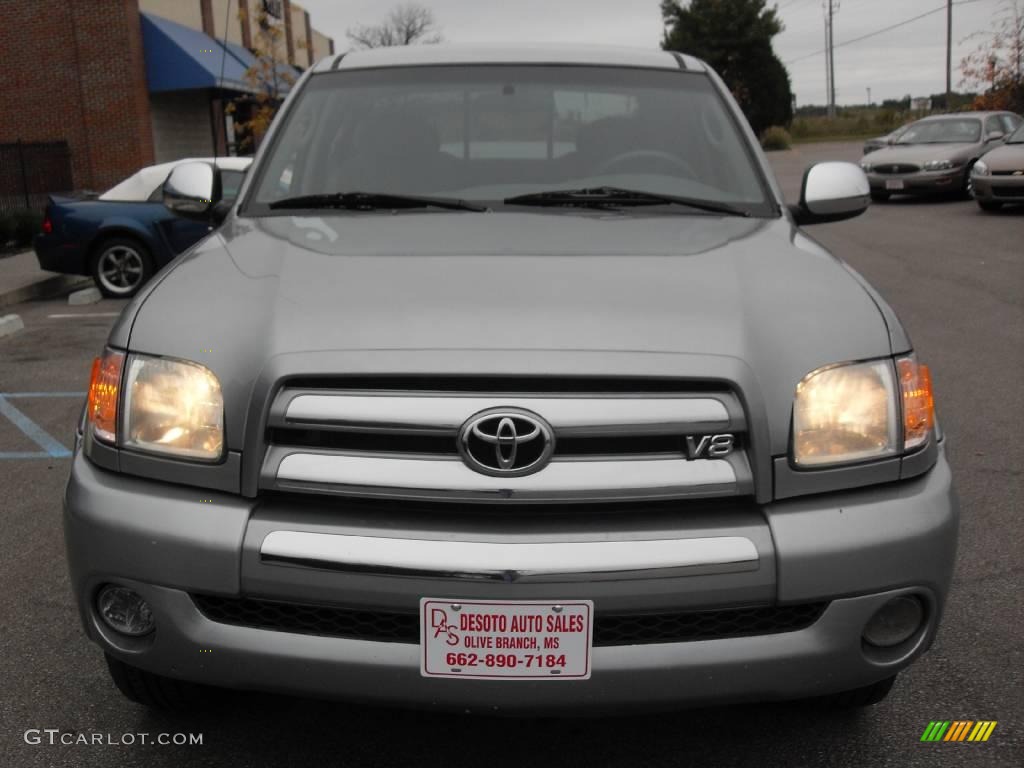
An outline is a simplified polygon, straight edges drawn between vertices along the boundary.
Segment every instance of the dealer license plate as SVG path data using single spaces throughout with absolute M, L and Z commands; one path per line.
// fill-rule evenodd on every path
M 421 625 L 421 675 L 428 677 L 483 679 L 577 680 L 590 678 L 593 616 L 593 601 L 540 602 L 534 601 L 459 601 L 424 598 L 420 602 Z
M 903 190 L 905 186 L 903 180 L 899 179 L 895 180 L 886 180 L 885 185 L 886 190 Z

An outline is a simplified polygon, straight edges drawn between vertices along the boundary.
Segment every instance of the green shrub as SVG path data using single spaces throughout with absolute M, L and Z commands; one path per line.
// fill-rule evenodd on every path
M 782 126 L 772 126 L 765 130 L 761 137 L 761 144 L 763 148 L 768 151 L 789 149 L 792 141 L 789 133 Z
M 14 213 L 14 231 L 13 238 L 18 246 L 26 246 L 30 245 L 35 234 L 40 231 L 43 217 L 41 213 L 31 210 L 19 210 Z
M 839 109 L 835 118 L 810 113 L 798 115 L 791 123 L 790 130 L 792 137 L 798 141 L 817 140 L 851 140 L 863 138 L 873 135 L 887 133 L 907 121 L 910 116 L 886 109 L 868 108 L 862 107 Z
M 807 118 L 795 118 L 790 125 L 790 132 L 792 137 L 800 139 L 809 137 L 811 134 L 811 126 Z

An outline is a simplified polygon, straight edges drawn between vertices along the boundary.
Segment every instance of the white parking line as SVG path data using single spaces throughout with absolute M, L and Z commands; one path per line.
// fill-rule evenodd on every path
M 121 314 L 118 312 L 110 312 L 108 313 L 84 313 L 62 314 L 50 314 L 46 317 L 53 319 L 61 319 L 87 317 L 116 317 Z

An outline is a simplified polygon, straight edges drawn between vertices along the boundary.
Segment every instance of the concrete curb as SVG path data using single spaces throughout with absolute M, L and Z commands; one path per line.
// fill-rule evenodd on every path
M 0 316 L 0 337 L 2 337 L 13 334 L 23 329 L 24 325 L 19 315 L 14 314 L 4 316 Z
M 35 299 L 53 298 L 65 295 L 78 288 L 87 287 L 93 284 L 92 278 L 79 275 L 52 275 L 27 285 L 5 292 L 0 287 L 0 308 Z
M 92 286 L 80 290 L 76 290 L 68 296 L 68 304 L 72 306 L 94 304 L 100 302 L 103 298 L 102 294 L 98 288 Z

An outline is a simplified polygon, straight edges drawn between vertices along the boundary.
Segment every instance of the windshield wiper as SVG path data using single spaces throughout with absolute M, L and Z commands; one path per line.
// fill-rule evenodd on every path
M 609 186 L 589 188 L 545 191 L 506 198 L 503 202 L 510 205 L 561 206 L 595 207 L 622 206 L 659 205 L 665 204 L 681 205 L 709 212 L 745 217 L 751 216 L 750 211 L 722 202 L 642 191 Z
M 458 199 L 352 191 L 348 192 L 328 193 L 303 195 L 283 198 L 269 203 L 268 207 L 272 209 L 305 209 L 334 208 L 350 210 L 405 209 L 431 207 L 453 210 L 461 210 L 485 213 L 488 209 L 484 206 L 474 204 Z

